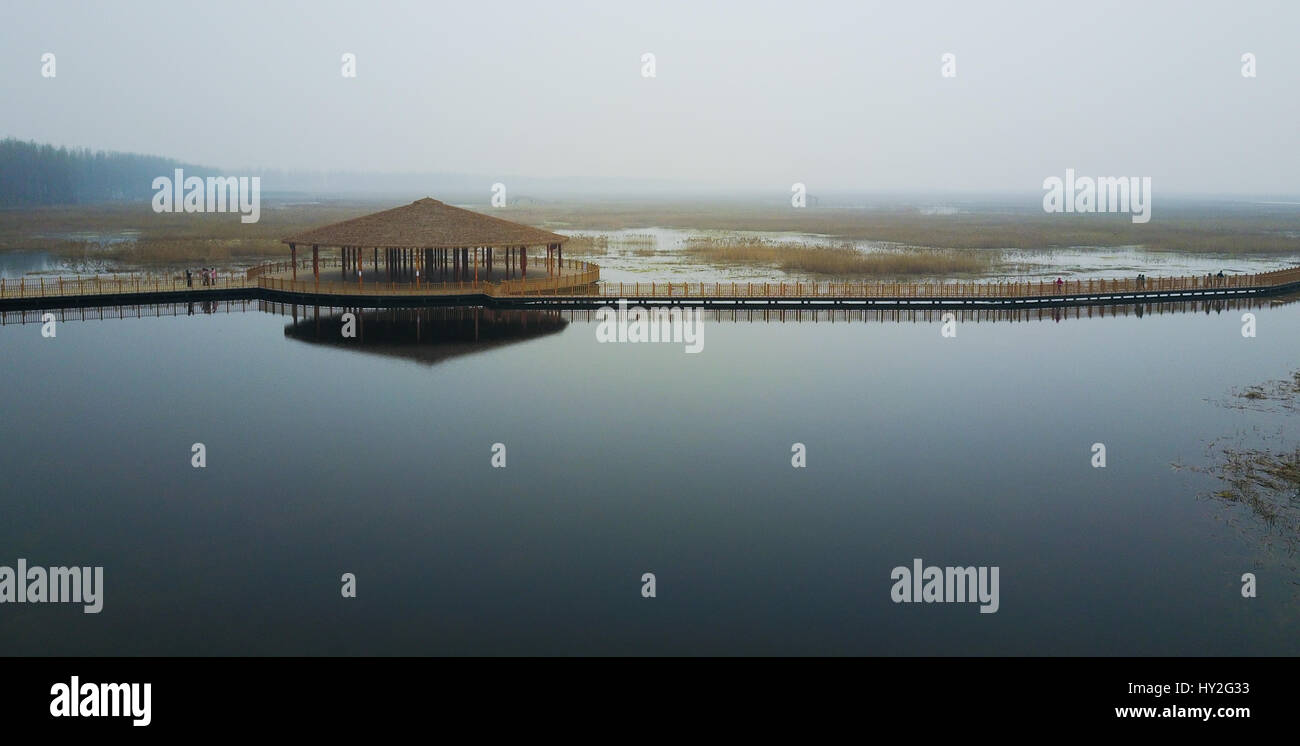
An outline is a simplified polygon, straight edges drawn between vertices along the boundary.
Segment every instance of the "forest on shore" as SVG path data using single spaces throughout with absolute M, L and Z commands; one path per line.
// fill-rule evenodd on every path
M 62 147 L 8 138 L 0 141 L 0 207 L 71 205 L 147 199 L 153 195 L 152 181 L 157 177 L 171 175 L 176 168 L 216 174 L 216 170 L 182 163 L 167 157 Z

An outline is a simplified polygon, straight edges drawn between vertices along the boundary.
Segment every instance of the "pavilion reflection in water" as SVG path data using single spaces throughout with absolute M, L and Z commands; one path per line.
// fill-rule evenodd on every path
M 476 307 L 447 307 L 404 309 L 356 309 L 298 307 L 293 310 L 295 320 L 284 328 L 285 337 L 301 341 L 408 359 L 432 365 L 448 359 L 534 339 L 561 331 L 570 323 L 557 312 L 496 310 Z M 353 314 L 355 337 L 343 337 L 344 314 Z

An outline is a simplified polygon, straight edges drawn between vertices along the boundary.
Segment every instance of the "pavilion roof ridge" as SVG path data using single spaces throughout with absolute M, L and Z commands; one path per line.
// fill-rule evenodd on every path
M 430 248 L 501 247 L 561 244 L 568 240 L 566 236 L 479 212 L 450 205 L 430 197 L 424 197 L 405 205 L 312 229 L 282 239 L 282 243 L 310 245 L 424 249 Z

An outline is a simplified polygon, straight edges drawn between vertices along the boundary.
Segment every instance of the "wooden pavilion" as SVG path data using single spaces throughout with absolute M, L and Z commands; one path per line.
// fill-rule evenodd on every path
M 480 282 L 480 269 L 483 280 L 527 278 L 529 247 L 545 247 L 545 268 L 548 275 L 561 272 L 564 236 L 447 204 L 427 197 L 410 204 L 310 230 L 281 240 L 290 246 L 294 281 L 297 277 L 297 246 L 311 246 L 313 275 L 320 281 L 320 248 L 338 248 L 343 280 L 359 279 L 369 266 L 380 280 L 418 284 L 436 282 Z

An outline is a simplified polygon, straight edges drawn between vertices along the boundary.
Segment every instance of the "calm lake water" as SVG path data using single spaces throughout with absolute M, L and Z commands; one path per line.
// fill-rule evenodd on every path
M 959 324 L 957 338 L 944 339 L 938 321 L 705 321 L 704 352 L 686 355 L 681 344 L 600 344 L 585 318 L 484 317 L 442 315 L 366 317 L 364 341 L 338 339 L 337 319 L 298 321 L 250 306 L 251 312 L 59 323 L 56 339 L 42 339 L 40 323 L 0 326 L 4 371 L 0 564 L 103 565 L 105 586 L 102 614 L 63 604 L 0 604 L 0 655 L 332 654 L 1297 654 L 1300 585 L 1282 542 L 1251 511 L 1205 496 L 1218 487 L 1214 478 L 1170 465 L 1205 463 L 1210 441 L 1236 436 L 1295 448 L 1294 418 L 1221 406 L 1235 388 L 1284 377 L 1299 368 L 1300 307 L 1258 307 L 1258 337 L 1242 338 L 1241 310 Z M 894 604 L 890 571 L 919 557 L 928 564 L 1000 567 L 1000 609 L 983 615 L 974 604 Z M 1242 598 L 1240 577 L 1257 573 L 1258 598 Z M 206 444 L 207 468 L 191 468 L 191 443 Z M 791 445 L 807 446 L 807 469 L 791 468 Z M 357 577 L 357 599 L 341 598 L 341 574 Z M 491 468 L 492 444 L 506 444 L 507 468 Z M 1095 441 L 1107 445 L 1107 468 L 1090 466 Z M 657 598 L 640 595 L 645 572 L 657 574 Z

